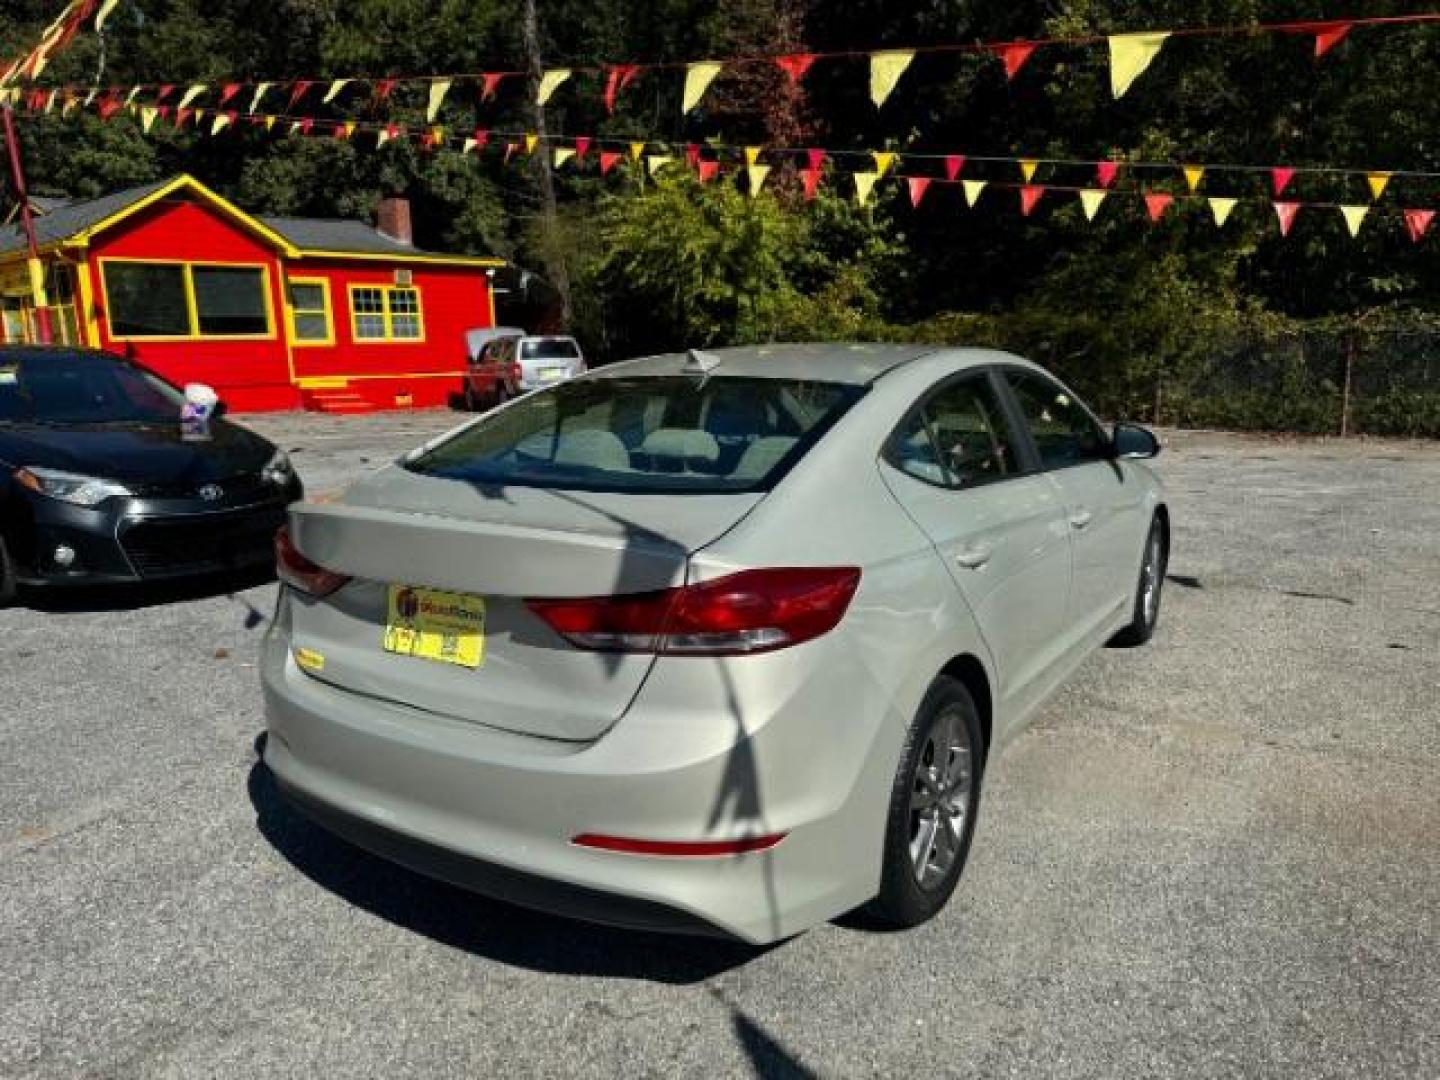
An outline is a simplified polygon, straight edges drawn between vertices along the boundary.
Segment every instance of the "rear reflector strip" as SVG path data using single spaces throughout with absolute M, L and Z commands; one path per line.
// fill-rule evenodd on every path
M 682 858 L 711 858 L 737 855 L 768 850 L 779 844 L 787 834 L 783 833 L 749 837 L 737 840 L 701 841 L 661 841 L 619 837 L 587 833 L 575 837 L 572 841 L 576 846 L 629 854 Z

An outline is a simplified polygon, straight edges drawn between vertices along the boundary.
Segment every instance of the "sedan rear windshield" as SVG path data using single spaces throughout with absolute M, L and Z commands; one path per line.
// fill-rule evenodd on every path
M 581 379 L 524 397 L 405 464 L 414 472 L 476 483 L 616 492 L 719 493 L 769 491 L 864 392 L 863 387 L 821 382 L 757 378 L 660 376 Z
M 579 351 L 575 341 L 563 338 L 527 340 L 521 346 L 521 359 L 572 359 L 579 357 Z

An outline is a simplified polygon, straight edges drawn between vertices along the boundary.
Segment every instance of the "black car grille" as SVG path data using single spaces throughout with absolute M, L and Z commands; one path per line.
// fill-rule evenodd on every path
M 239 511 L 134 521 L 122 526 L 119 537 L 121 547 L 141 577 L 155 577 L 179 574 L 216 572 L 257 566 L 273 560 L 273 536 L 285 520 L 285 506 L 276 504 Z
M 261 501 L 274 495 L 276 488 L 266 482 L 258 475 L 232 477 L 213 482 L 221 490 L 225 499 L 230 501 L 243 500 Z M 144 483 L 126 482 L 135 497 L 154 499 L 170 498 L 188 499 L 199 497 L 201 490 L 209 483 Z

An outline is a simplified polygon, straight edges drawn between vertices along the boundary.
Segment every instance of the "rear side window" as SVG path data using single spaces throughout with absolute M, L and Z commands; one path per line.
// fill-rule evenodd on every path
M 590 491 L 712 493 L 768 491 L 864 393 L 862 386 L 780 379 L 675 376 L 578 380 L 523 398 L 406 464 L 411 471 L 481 484 L 565 488 Z
M 887 455 L 895 467 L 928 483 L 960 489 L 974 489 L 1006 478 L 1017 472 L 1012 434 L 989 382 L 983 377 L 959 381 L 933 394 L 904 421 L 892 439 Z
M 1106 459 L 1108 454 L 1108 441 L 1105 433 L 1082 404 L 1056 383 L 1033 374 L 1010 371 L 1005 375 L 1028 426 L 1044 468 L 1051 469 Z

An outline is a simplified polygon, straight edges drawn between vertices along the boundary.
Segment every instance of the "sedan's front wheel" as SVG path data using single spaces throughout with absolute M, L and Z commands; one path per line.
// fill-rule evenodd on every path
M 1158 516 L 1153 519 L 1144 550 L 1131 621 L 1111 639 L 1111 646 L 1132 647 L 1146 644 L 1153 636 L 1158 622 L 1161 600 L 1168 562 L 1168 553 L 1163 523 Z
M 886 835 L 881 890 L 869 909 L 882 921 L 898 927 L 913 927 L 928 920 L 943 908 L 954 891 L 966 861 L 978 810 L 983 749 L 978 711 L 964 683 L 942 675 L 935 680 L 920 707 L 908 733 L 892 792 Z

